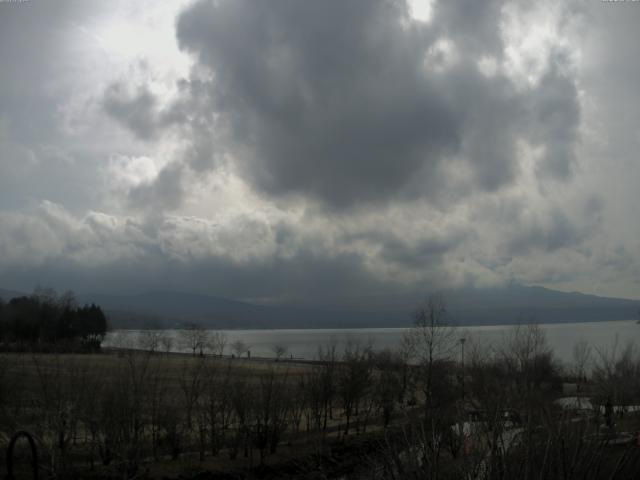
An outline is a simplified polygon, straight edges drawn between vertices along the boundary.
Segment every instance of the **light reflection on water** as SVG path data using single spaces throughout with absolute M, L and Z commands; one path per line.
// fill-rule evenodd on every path
M 231 354 L 230 344 L 240 339 L 249 347 L 252 357 L 273 357 L 273 345 L 283 345 L 287 350 L 286 357 L 291 355 L 295 358 L 312 359 L 316 357 L 319 347 L 326 347 L 331 344 L 336 344 L 338 353 L 342 352 L 344 346 L 350 339 L 365 343 L 371 342 L 376 350 L 397 348 L 406 329 L 402 328 L 366 328 L 362 329 L 289 329 L 267 330 L 223 330 L 228 340 L 226 353 Z M 640 325 L 632 320 L 628 321 L 594 322 L 541 325 L 546 334 L 549 345 L 554 351 L 558 359 L 564 362 L 571 362 L 573 346 L 580 340 L 585 340 L 592 346 L 594 355 L 599 351 L 612 350 L 616 344 L 618 349 L 622 348 L 630 341 L 634 341 L 640 347 Z M 512 331 L 513 325 L 487 326 L 457 327 L 456 336 L 469 338 L 469 346 L 475 342 L 488 346 L 497 345 Z M 102 346 L 120 346 L 135 347 L 141 331 L 132 330 L 109 332 Z M 166 332 L 174 338 L 172 351 L 187 351 L 180 344 L 180 330 L 167 330 Z

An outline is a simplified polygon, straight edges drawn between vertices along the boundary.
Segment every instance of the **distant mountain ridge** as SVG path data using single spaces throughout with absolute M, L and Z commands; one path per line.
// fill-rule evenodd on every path
M 159 324 L 164 327 L 178 326 L 185 323 L 194 322 L 214 328 L 241 328 L 245 329 L 286 328 L 327 328 L 380 326 L 386 323 L 387 314 L 378 312 L 362 312 L 291 306 L 273 306 L 253 304 L 205 295 L 170 292 L 151 292 L 143 294 L 128 296 L 94 295 L 78 296 L 79 301 L 89 301 L 104 306 L 116 322 L 128 314 L 134 313 L 146 315 L 146 320 L 149 325 Z
M 291 306 L 284 305 L 276 306 L 255 304 L 205 295 L 173 292 L 150 292 L 131 295 L 81 294 L 77 296 L 79 303 L 96 303 L 106 310 L 113 328 L 171 328 L 194 322 L 210 328 L 241 329 L 406 327 L 412 324 L 412 313 L 420 302 L 407 301 L 406 306 L 382 309 L 373 307 L 347 308 L 343 307 Z M 461 325 L 498 325 L 532 321 L 542 323 L 561 323 L 587 321 L 626 320 L 638 319 L 640 301 L 562 292 L 539 287 L 513 285 L 504 288 L 486 289 L 468 289 L 444 292 L 447 305 L 452 322 Z M 23 294 L 0 289 L 0 296 L 5 300 Z M 396 301 L 389 304 L 400 304 Z
M 454 292 L 447 298 L 452 316 L 464 324 L 498 324 L 513 323 L 517 321 L 533 321 L 543 323 L 562 323 L 586 321 L 625 320 L 637 319 L 640 301 L 590 295 L 577 292 L 566 293 L 537 286 L 530 287 L 514 285 L 502 289 L 468 290 L 461 292 Z

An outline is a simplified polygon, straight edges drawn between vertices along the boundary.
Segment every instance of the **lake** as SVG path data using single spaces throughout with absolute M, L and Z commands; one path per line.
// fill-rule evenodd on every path
M 347 341 L 371 342 L 375 349 L 397 348 L 406 328 L 368 328 L 364 329 L 289 329 L 267 330 L 221 330 L 227 335 L 228 345 L 240 339 L 248 346 L 252 357 L 273 357 L 273 345 L 283 345 L 287 350 L 287 355 L 295 358 L 312 359 L 316 356 L 319 347 L 325 347 L 333 343 L 337 344 L 337 351 L 341 352 Z M 545 324 L 540 325 L 544 331 L 549 344 L 559 359 L 564 362 L 571 362 L 573 346 L 581 340 L 585 340 L 596 350 L 612 350 L 617 343 L 619 349 L 623 347 L 631 340 L 640 346 L 640 324 L 636 324 L 635 320 L 624 321 Z M 507 337 L 514 327 L 510 325 L 480 326 L 457 327 L 456 335 L 469 339 L 469 346 L 473 341 L 485 345 L 498 345 Z M 141 332 L 134 330 L 109 332 L 102 346 L 117 346 L 134 347 Z M 180 330 L 167 330 L 168 334 L 174 338 L 172 351 L 187 351 L 179 345 Z M 227 353 L 231 354 L 231 348 L 227 346 Z

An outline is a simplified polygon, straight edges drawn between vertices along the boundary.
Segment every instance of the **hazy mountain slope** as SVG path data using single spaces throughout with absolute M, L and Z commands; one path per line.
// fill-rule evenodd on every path
M 466 290 L 451 293 L 447 295 L 449 309 L 453 317 L 463 324 L 501 324 L 519 321 L 535 321 L 543 323 L 619 320 L 637 319 L 640 301 L 594 296 L 575 292 L 567 293 L 539 287 L 527 287 L 514 285 L 502 289 Z
M 94 295 L 78 297 L 82 301 L 92 301 L 121 317 L 124 313 L 145 315 L 148 323 L 152 318 L 169 326 L 191 321 L 222 328 L 317 328 L 407 326 L 411 324 L 411 315 L 417 304 L 383 310 L 364 307 L 357 309 L 255 305 L 236 301 L 201 295 L 178 293 L 157 292 L 139 295 L 123 296 Z M 510 286 L 502 289 L 478 290 L 462 290 L 445 294 L 452 321 L 468 325 L 513 323 L 519 321 L 534 321 L 546 323 L 589 321 L 624 320 L 636 318 L 640 302 L 636 301 L 554 291 L 539 287 Z
M 121 318 L 124 312 L 143 314 L 161 320 L 164 326 L 171 326 L 187 322 L 196 322 L 213 327 L 228 328 L 336 328 L 344 326 L 357 327 L 398 324 L 401 320 L 396 313 L 391 315 L 375 312 L 335 311 L 331 309 L 257 305 L 209 296 L 170 292 L 158 292 L 129 296 L 91 295 L 78 296 L 81 302 L 94 302 L 102 306 L 108 311 L 116 312 L 116 317 Z
M 153 328 L 174 327 L 194 322 L 213 328 L 285 328 L 400 327 L 409 326 L 412 321 L 412 313 L 418 305 L 417 301 L 389 297 L 387 309 L 364 305 L 358 308 L 311 306 L 275 306 L 259 305 L 204 295 L 170 292 L 151 292 L 146 294 L 130 295 L 80 294 L 77 298 L 79 303 L 95 303 L 103 307 L 109 317 L 111 325 L 115 328 Z M 527 287 L 515 285 L 504 288 L 479 290 L 471 289 L 445 292 L 445 297 L 452 321 L 460 325 L 506 324 L 521 321 L 534 321 L 542 323 L 619 320 L 637 319 L 640 306 L 640 301 L 627 300 L 574 293 L 566 293 L 538 287 Z M 0 289 L 0 297 L 6 301 L 23 293 Z

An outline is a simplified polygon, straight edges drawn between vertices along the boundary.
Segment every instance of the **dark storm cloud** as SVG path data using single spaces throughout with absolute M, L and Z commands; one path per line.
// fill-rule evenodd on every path
M 518 175 L 516 144 L 519 137 L 546 148 L 546 155 L 539 168 L 540 176 L 565 179 L 569 176 L 580 115 L 573 78 L 560 72 L 565 60 L 560 53 L 554 54 L 550 69 L 536 87 L 521 88 L 505 74 L 481 75 L 476 64 L 483 54 L 501 62 L 504 49 L 500 35 L 500 2 L 471 2 L 464 8 L 447 3 L 437 4 L 433 24 L 411 22 L 406 4 L 402 1 L 292 2 L 282 0 L 267 3 L 242 1 L 195 2 L 177 20 L 177 36 L 180 47 L 196 56 L 193 78 L 182 83 L 185 99 L 165 115 L 187 127 L 193 143 L 185 161 L 197 170 L 215 167 L 215 153 L 232 152 L 244 177 L 259 189 L 273 195 L 302 194 L 335 208 L 405 197 L 425 197 L 437 203 L 439 196 L 454 202 L 475 190 L 496 191 Z M 150 101 L 140 97 L 116 114 L 143 137 L 154 120 L 137 119 L 137 112 L 145 112 Z M 449 181 L 445 165 L 461 156 L 474 180 L 453 193 L 442 187 Z M 454 65 L 447 65 L 446 52 L 438 52 L 444 41 L 454 46 Z
M 394 199 L 425 198 L 440 206 L 456 202 L 477 191 L 495 191 L 511 183 L 519 175 L 519 139 L 544 149 L 535 169 L 541 181 L 569 179 L 574 161 L 574 150 L 581 118 L 575 79 L 571 76 L 568 55 L 560 46 L 539 62 L 547 63 L 536 85 L 524 85 L 500 69 L 492 74 L 482 74 L 477 63 L 489 57 L 498 66 L 505 60 L 505 47 L 501 35 L 501 2 L 437 3 L 432 24 L 411 21 L 406 4 L 401 0 L 254 3 L 243 1 L 197 2 L 182 13 L 177 22 L 177 39 L 182 49 L 195 55 L 196 63 L 190 79 L 179 82 L 179 99 L 160 112 L 153 94 L 143 88 L 133 95 L 114 84 L 106 91 L 104 103 L 106 111 L 140 138 L 148 141 L 166 127 L 174 127 L 188 142 L 180 160 L 198 173 L 215 168 L 229 152 L 244 178 L 260 190 L 276 197 L 296 194 L 314 198 L 335 209 Z M 453 181 L 450 171 L 453 164 L 469 173 L 467 182 Z
M 334 206 L 393 195 L 424 163 L 437 164 L 443 154 L 458 149 L 461 119 L 439 91 L 440 86 L 424 77 L 422 70 L 423 53 L 429 43 L 424 32 L 403 25 L 408 19 L 402 4 L 395 2 L 275 2 L 270 4 L 242 2 L 225 2 L 217 5 L 200 1 L 178 20 L 177 35 L 182 48 L 195 53 L 200 63 L 215 72 L 210 86 L 213 90 L 214 106 L 223 116 L 245 173 L 255 185 L 272 194 L 301 193 L 321 199 Z

